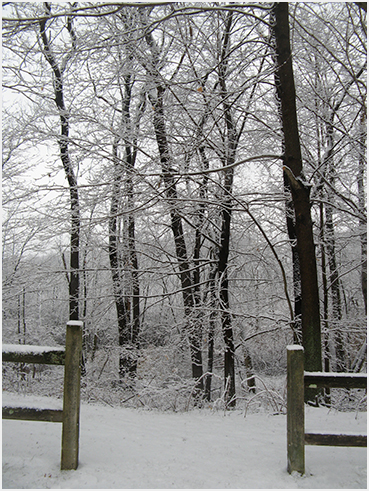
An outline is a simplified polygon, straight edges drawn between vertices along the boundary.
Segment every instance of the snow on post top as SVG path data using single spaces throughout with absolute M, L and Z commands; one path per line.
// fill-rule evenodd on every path
M 67 322 L 67 327 L 68 325 L 71 326 L 80 326 L 82 329 L 83 325 L 83 321 L 73 320 L 71 320 Z
M 288 345 L 287 348 L 287 350 L 292 351 L 296 351 L 294 350 L 298 351 L 302 350 L 303 352 L 304 348 L 300 345 Z

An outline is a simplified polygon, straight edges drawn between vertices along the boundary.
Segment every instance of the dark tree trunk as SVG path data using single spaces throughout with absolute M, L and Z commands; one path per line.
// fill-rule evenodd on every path
M 121 183 L 123 175 L 123 163 L 118 156 L 118 146 L 119 138 L 117 138 L 113 145 L 114 179 L 110 209 L 109 228 L 109 259 L 113 285 L 114 296 L 117 314 L 118 332 L 118 343 L 121 348 L 128 346 L 131 340 L 129 329 L 129 313 L 125 296 L 121 267 L 120 248 L 120 242 L 118 226 L 120 201 L 121 199 Z M 119 374 L 122 379 L 130 370 L 131 364 L 125 352 L 119 354 Z
M 53 70 L 55 102 L 60 116 L 61 134 L 59 138 L 59 146 L 61 159 L 70 190 L 71 224 L 70 257 L 69 290 L 69 316 L 70 320 L 79 320 L 79 252 L 80 230 L 80 218 L 79 201 L 77 181 L 70 158 L 68 144 L 69 146 L 69 115 L 64 102 L 63 82 L 62 80 L 65 63 L 59 66 L 53 54 L 48 37 L 46 33 L 46 20 L 40 21 L 40 33 L 43 45 L 44 55 Z M 71 18 L 68 17 L 66 26 L 72 40 L 72 49 L 74 49 L 76 40 L 74 31 L 73 31 Z M 45 8 L 48 16 L 51 11 L 50 4 L 45 2 Z
M 133 214 L 134 204 L 134 193 L 133 174 L 137 152 L 137 139 L 136 135 L 139 128 L 139 121 L 145 109 L 145 103 L 139 104 L 135 125 L 133 125 L 130 111 L 132 95 L 132 75 L 127 73 L 124 77 L 121 89 L 122 99 L 122 117 L 118 135 L 115 139 L 113 146 L 114 180 L 112 191 L 109 225 L 109 256 L 117 315 L 120 351 L 119 362 L 119 369 L 120 377 L 127 375 L 134 377 L 137 371 L 138 341 L 140 326 L 140 293 L 135 234 L 135 219 Z M 121 218 L 120 214 L 123 200 L 126 204 L 127 217 L 123 229 L 123 235 L 120 229 Z M 123 158 L 118 157 L 118 149 L 122 138 Z M 132 59 L 132 55 L 128 59 L 129 63 Z
M 181 215 L 178 208 L 176 184 L 165 124 L 165 117 L 163 100 L 165 91 L 159 72 L 159 57 L 157 45 L 150 31 L 145 36 L 147 44 L 151 51 L 152 60 L 147 65 L 148 73 L 154 84 L 154 93 L 149 93 L 150 102 L 153 109 L 153 125 L 161 163 L 162 177 L 165 187 L 166 198 L 170 208 L 171 229 L 173 234 L 181 284 L 183 301 L 187 324 L 186 329 L 190 346 L 192 373 L 193 378 L 199 379 L 198 390 L 203 391 L 202 339 L 202 327 L 196 318 L 193 279 L 191 274 Z M 143 19 L 144 24 L 147 22 Z
M 227 151 L 226 157 L 223 164 L 228 167 L 224 172 L 223 195 L 221 217 L 221 234 L 220 238 L 218 272 L 220 284 L 220 290 L 219 294 L 220 300 L 221 322 L 225 346 L 224 361 L 224 383 L 227 388 L 226 399 L 227 406 L 235 406 L 236 402 L 235 397 L 235 375 L 234 362 L 235 352 L 233 331 L 232 324 L 232 317 L 230 311 L 228 269 L 227 271 L 230 246 L 231 221 L 232 209 L 233 205 L 232 200 L 232 195 L 234 172 L 233 167 L 229 167 L 235 162 L 238 139 L 232 115 L 226 83 L 231 28 L 232 24 L 232 12 L 228 12 L 222 43 L 222 48 L 219 66 L 219 81 L 226 129 Z
M 322 281 L 323 303 L 323 321 L 322 321 L 324 345 L 324 371 L 329 373 L 330 369 L 330 359 L 329 336 L 328 311 L 328 291 L 327 278 L 326 255 L 325 249 L 324 216 L 324 206 L 321 200 L 319 209 L 320 213 L 320 243 L 321 259 Z M 331 402 L 330 393 L 330 388 L 324 388 L 324 396 L 325 402 L 328 406 Z
M 320 199 L 319 208 L 319 216 L 320 218 L 319 229 L 321 265 L 322 281 L 322 293 L 323 299 L 322 306 L 323 308 L 322 323 L 324 346 L 324 372 L 330 372 L 330 348 L 329 343 L 330 337 L 328 319 L 328 295 L 327 272 L 326 260 L 325 237 L 324 208 L 324 186 L 326 167 L 321 165 L 322 159 L 321 153 L 322 145 L 322 136 L 321 122 L 319 116 L 319 111 L 321 100 L 318 96 L 320 92 L 320 73 L 318 61 L 318 53 L 315 56 L 315 96 L 314 100 L 315 110 L 315 116 L 318 162 L 318 169 L 322 168 L 323 172 L 317 184 L 316 192 Z M 331 404 L 330 392 L 330 388 L 324 388 L 324 400 L 327 405 Z
M 138 272 L 138 261 L 137 254 L 135 246 L 135 223 L 133 217 L 130 217 L 129 220 L 129 228 L 128 226 L 129 240 L 130 260 L 132 267 L 132 344 L 138 346 L 138 337 L 140 329 L 140 288 Z
M 127 327 L 129 330 L 130 344 L 133 350 L 128 361 L 130 374 L 135 375 L 137 371 L 137 359 L 138 337 L 140 329 L 140 289 L 138 271 L 138 259 L 136 250 L 135 229 L 135 221 L 133 213 L 134 205 L 134 187 L 132 178 L 137 152 L 137 143 L 133 133 L 130 110 L 132 95 L 132 79 L 131 75 L 126 75 L 124 81 L 123 118 L 123 124 L 126 130 L 125 155 L 126 189 L 128 213 L 128 236 L 127 240 L 128 252 L 128 259 L 131 278 L 131 301 L 129 302 L 130 312 L 127 310 Z M 139 108 L 138 121 L 142 113 L 141 107 Z
M 211 402 L 211 389 L 213 368 L 214 358 L 214 346 L 215 326 L 215 322 L 217 314 L 216 309 L 216 304 L 217 302 L 215 294 L 215 279 L 217 272 L 216 268 L 214 266 L 210 272 L 209 285 L 209 300 L 210 312 L 209 316 L 208 337 L 207 365 L 207 374 L 205 381 L 205 399 Z
M 300 265 L 302 304 L 302 340 L 305 356 L 305 368 L 309 371 L 322 371 L 320 312 L 319 308 L 319 297 L 315 251 L 312 222 L 310 211 L 310 186 L 306 183 L 303 176 L 301 150 L 298 130 L 294 82 L 290 44 L 288 3 L 274 3 L 271 22 L 274 32 L 276 60 L 276 82 L 277 94 L 280 104 L 282 127 L 284 138 L 284 170 L 290 182 L 295 214 L 295 226 Z
M 329 120 L 326 125 L 326 135 L 327 153 L 325 157 L 325 163 L 324 167 L 326 176 L 328 180 L 327 197 L 327 201 L 325 205 L 325 241 L 329 270 L 329 284 L 328 288 L 331 292 L 333 325 L 335 333 L 336 363 L 336 371 L 345 371 L 345 353 L 342 335 L 340 328 L 340 323 L 342 316 L 341 294 L 340 289 L 340 283 L 336 257 L 336 250 L 333 217 L 333 203 L 334 175 L 335 171 L 333 163 L 333 150 L 334 146 L 333 135 L 333 121 L 336 110 L 336 107 L 332 112 Z
M 154 116 L 153 121 L 155 134 L 159 152 L 167 198 L 170 207 L 171 227 L 174 239 L 177 260 L 180 273 L 183 300 L 187 322 L 187 329 L 191 352 L 192 368 L 192 373 L 193 377 L 199 379 L 203 375 L 202 360 L 202 336 L 201 327 L 196 321 L 194 310 L 195 305 L 194 300 L 194 292 L 183 229 L 182 220 L 177 207 L 177 194 L 175 180 L 173 173 L 165 124 L 163 101 L 164 89 L 159 85 L 157 85 L 157 97 L 151 100 L 152 106 L 154 110 Z M 201 379 L 198 387 L 203 391 L 203 380 Z
M 346 358 L 343 339 L 341 329 L 340 322 L 342 318 L 342 311 L 340 285 L 336 256 L 336 252 L 333 219 L 333 210 L 328 197 L 328 202 L 325 207 L 325 228 L 326 232 L 325 239 L 329 270 L 329 287 L 331 291 L 332 307 L 332 326 L 335 332 L 336 365 L 336 371 L 345 371 L 346 367 L 345 358 Z
M 214 343 L 216 311 L 215 284 L 215 278 L 217 273 L 217 269 L 215 265 L 211 265 L 208 283 L 208 304 L 210 309 L 208 325 L 207 340 L 207 373 L 204 384 L 204 397 L 207 401 L 211 401 L 211 391 L 212 377 L 214 358 Z M 194 253 L 195 271 L 194 276 L 195 302 L 198 308 L 200 305 L 200 270 L 201 264 L 199 261 L 202 236 L 201 229 L 205 220 L 205 201 L 207 197 L 208 174 L 205 173 L 200 186 L 199 195 L 202 201 L 198 213 L 198 221 L 196 229 L 196 235 Z M 199 149 L 199 154 L 204 172 L 209 169 L 209 163 L 204 146 L 200 144 Z M 205 114 L 200 125 L 199 136 L 201 134 L 206 115 Z
M 205 202 L 207 198 L 208 175 L 206 172 L 209 168 L 209 164 L 204 147 L 200 145 L 199 149 L 200 159 L 201 157 L 202 168 L 205 172 L 199 187 L 199 194 L 200 202 L 199 207 L 196 213 L 195 222 L 195 242 L 193 254 L 194 269 L 193 274 L 194 302 L 198 311 L 201 304 L 201 290 L 200 286 L 201 272 L 201 265 L 200 256 L 203 239 L 204 239 L 202 231 L 205 221 Z

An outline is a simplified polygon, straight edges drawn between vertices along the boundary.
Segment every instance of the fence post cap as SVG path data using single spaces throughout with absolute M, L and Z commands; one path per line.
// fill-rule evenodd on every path
M 302 351 L 304 350 L 303 346 L 299 345 L 288 345 L 287 348 L 288 351 Z
M 83 321 L 80 321 L 72 320 L 67 322 L 67 326 L 78 326 L 82 327 L 83 325 Z

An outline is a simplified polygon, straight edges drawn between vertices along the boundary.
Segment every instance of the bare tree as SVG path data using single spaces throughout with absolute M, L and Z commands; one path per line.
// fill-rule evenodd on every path
M 201 326 L 194 320 L 194 299 L 193 284 L 184 233 L 181 215 L 178 208 L 176 182 L 173 164 L 173 158 L 170 151 L 165 121 L 164 104 L 163 100 L 166 89 L 164 81 L 160 73 L 160 57 L 157 44 L 151 32 L 147 31 L 145 35 L 145 39 L 150 52 L 151 59 L 148 60 L 146 67 L 152 87 L 148 94 L 153 111 L 153 123 L 162 169 L 162 174 L 166 192 L 166 196 L 170 209 L 171 224 L 179 270 L 187 325 L 186 330 L 190 344 L 193 377 L 199 380 L 199 388 L 203 390 L 203 375 L 201 340 Z M 143 21 L 144 29 L 148 24 L 143 15 Z
M 301 151 L 297 121 L 296 101 L 290 44 L 288 7 L 288 3 L 276 3 L 273 8 L 271 20 L 275 42 L 276 58 L 276 87 L 280 105 L 283 134 L 284 171 L 287 175 L 290 183 L 295 213 L 295 226 L 300 267 L 302 304 L 302 342 L 305 349 L 305 366 L 307 370 L 322 371 L 319 296 L 316 260 L 310 206 L 310 186 L 305 180 L 303 173 Z
M 359 117 L 365 96 L 366 50 L 364 37 L 360 27 L 361 12 L 354 5 L 342 4 L 332 10 L 327 6 L 321 6 L 318 10 L 312 9 L 308 5 L 293 9 L 293 21 L 296 27 L 295 42 L 302 50 L 296 62 L 299 79 L 298 89 L 301 114 L 309 114 L 314 118 L 316 130 L 313 134 L 302 116 L 303 151 L 312 179 L 316 184 L 312 198 L 313 208 L 316 202 L 319 206 L 320 222 L 320 261 L 322 269 L 322 299 L 325 340 L 325 364 L 327 370 L 330 362 L 340 371 L 350 365 L 350 353 L 354 348 L 356 336 L 350 333 L 352 323 L 355 323 L 352 310 L 353 302 L 361 303 L 352 282 L 353 277 L 347 275 L 346 270 L 355 270 L 352 264 L 345 262 L 349 248 L 359 248 L 357 231 L 352 233 L 349 241 L 342 233 L 343 224 L 355 217 L 359 222 L 366 219 L 365 214 L 360 211 L 357 183 L 351 179 L 357 168 L 352 156 L 360 146 L 358 134 Z M 345 45 L 347 49 L 340 51 L 340 45 Z M 359 310 L 355 308 L 356 315 L 360 315 Z M 357 269 L 362 268 L 357 260 Z
M 5 311 L 16 333 L 18 300 L 23 285 L 21 276 L 32 263 L 39 272 L 28 275 L 33 284 L 45 282 L 52 294 L 26 292 L 27 333 L 33 329 L 29 319 L 48 319 L 48 326 L 60 322 L 68 299 L 59 293 L 67 277 L 71 299 L 80 302 L 80 314 L 90 326 L 87 344 L 93 349 L 92 364 L 101 362 L 103 374 L 111 361 L 114 373 L 145 372 L 145 350 L 155 350 L 161 363 L 172 363 L 166 374 L 180 386 L 210 399 L 220 391 L 227 407 L 236 405 L 237 371 L 244 387 L 243 373 L 250 375 L 250 363 L 258 370 L 283 369 L 285 346 L 294 337 L 306 347 L 306 369 L 321 369 L 319 301 L 322 307 L 327 362 L 340 346 L 331 326 L 342 330 L 341 353 L 352 352 L 351 365 L 356 371 L 365 365 L 365 346 L 362 328 L 366 301 L 365 122 L 365 88 L 363 64 L 365 12 L 356 5 L 293 4 L 291 11 L 295 69 L 292 73 L 288 4 L 215 5 L 194 3 L 153 5 L 96 4 L 6 4 L 4 25 L 6 45 L 5 88 L 25 102 L 22 111 L 7 105 L 4 160 L 10 178 L 6 187 L 5 256 L 9 282 Z M 27 150 L 45 140 L 41 179 Z M 28 172 L 28 185 L 15 178 L 25 154 L 36 172 Z M 39 249 L 46 239 L 55 250 L 44 262 L 51 267 L 40 267 Z M 314 240 L 319 244 L 323 296 L 319 299 Z M 68 184 L 52 182 L 59 167 L 59 155 Z M 282 189 L 279 148 L 283 132 L 284 169 Z M 72 207 L 72 239 L 69 244 L 69 222 L 65 218 L 67 205 Z M 31 301 L 44 305 L 38 318 L 29 307 Z M 280 115 L 275 109 L 275 81 L 280 102 Z M 80 293 L 72 281 L 81 269 Z M 140 341 L 141 364 L 133 352 Z M 52 143 L 56 141 L 58 154 L 54 161 Z M 74 261 L 67 265 L 69 247 Z M 294 290 L 295 306 L 288 298 Z M 52 78 L 44 76 L 51 67 Z M 40 42 L 34 44 L 35 30 Z
M 60 128 L 61 132 L 58 142 L 60 150 L 60 156 L 68 183 L 70 190 L 71 226 L 70 251 L 69 292 L 69 314 L 71 320 L 79 320 L 79 252 L 80 230 L 80 215 L 78 189 L 77 179 L 74 171 L 69 152 L 69 114 L 64 101 L 63 78 L 68 63 L 72 57 L 75 49 L 76 41 L 76 36 L 72 22 L 72 17 L 68 15 L 66 23 L 66 28 L 70 36 L 71 42 L 71 47 L 59 64 L 54 56 L 50 40 L 46 30 L 47 19 L 42 19 L 39 24 L 40 28 L 40 34 L 43 46 L 43 53 L 53 72 L 53 81 L 55 98 L 55 102 L 60 118 Z M 45 1 L 45 12 L 46 18 L 51 14 L 51 4 Z

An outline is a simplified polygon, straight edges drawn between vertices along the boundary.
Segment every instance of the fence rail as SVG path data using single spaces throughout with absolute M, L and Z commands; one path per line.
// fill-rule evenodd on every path
M 304 398 L 305 388 L 321 388 L 325 387 L 340 388 L 367 388 L 367 374 L 361 374 L 310 372 L 304 372 L 304 351 L 302 346 L 293 345 L 287 347 L 287 459 L 288 463 L 287 468 L 289 473 L 296 471 L 302 474 L 305 474 L 305 445 L 346 446 L 363 447 L 367 447 L 367 435 L 361 435 L 327 434 L 313 433 L 305 433 L 305 421 Z
M 6 362 L 25 363 L 40 364 L 61 365 L 65 365 L 65 348 L 53 347 L 55 348 L 42 347 L 27 345 L 5 344 L 2 347 L 2 361 Z
M 34 408 L 7 405 L 2 408 L 2 415 L 3 419 L 57 422 L 62 422 L 61 470 L 75 470 L 78 466 L 79 442 L 80 396 L 80 385 L 82 350 L 82 331 L 83 323 L 79 321 L 68 321 L 66 331 L 66 348 L 44 347 L 21 345 L 2 345 L 2 361 L 7 362 L 64 365 L 63 410 Z
M 348 388 L 346 389 L 355 388 L 360 388 L 365 389 L 367 386 L 367 377 L 361 373 L 355 373 L 347 374 L 349 373 L 315 372 L 308 372 L 304 371 L 304 383 L 305 387 L 310 388 Z
M 2 408 L 2 419 L 21 420 L 33 421 L 56 422 L 63 423 L 63 410 L 53 409 L 31 408 L 8 405 Z

